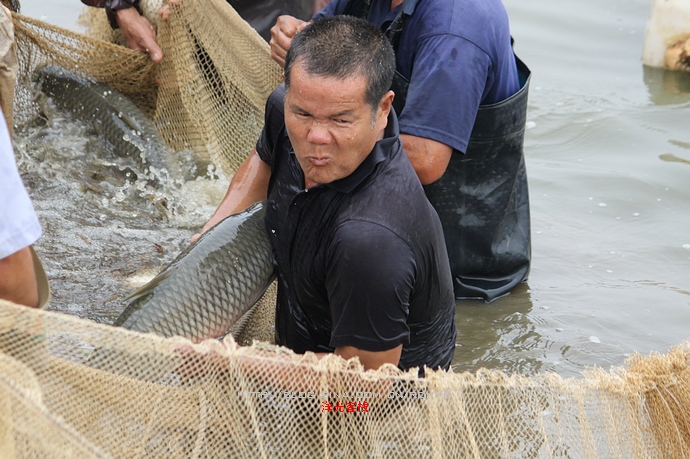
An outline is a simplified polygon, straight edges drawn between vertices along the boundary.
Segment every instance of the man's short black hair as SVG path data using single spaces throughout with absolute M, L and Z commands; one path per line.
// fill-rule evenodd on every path
M 339 15 L 319 19 L 310 24 L 293 38 L 291 46 L 286 56 L 284 73 L 286 89 L 289 90 L 291 69 L 296 62 L 300 62 L 306 72 L 311 75 L 344 79 L 357 75 L 366 76 L 367 84 L 365 100 L 376 110 L 380 101 L 391 86 L 395 70 L 395 56 L 390 42 L 378 28 L 368 21 L 350 16 Z

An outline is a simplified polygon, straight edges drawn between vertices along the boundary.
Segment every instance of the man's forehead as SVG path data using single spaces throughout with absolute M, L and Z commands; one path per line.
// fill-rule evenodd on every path
M 286 95 L 297 92 L 290 90 L 295 86 L 299 86 L 299 95 L 308 97 L 313 94 L 315 94 L 320 90 L 327 90 L 333 97 L 344 92 L 352 96 L 356 96 L 357 101 L 364 102 L 367 88 L 367 80 L 365 76 L 358 72 L 345 77 L 324 75 L 309 72 L 302 66 L 296 63 L 292 70 L 290 81 L 290 88 L 287 88 Z

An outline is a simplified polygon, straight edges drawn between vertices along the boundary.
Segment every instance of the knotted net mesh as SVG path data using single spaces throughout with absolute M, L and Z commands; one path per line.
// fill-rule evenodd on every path
M 248 346 L 252 337 L 270 338 L 271 293 L 236 342 L 232 337 L 195 344 L 183 338 L 167 339 L 94 323 L 64 314 L 29 309 L 0 300 L 0 458 L 156 457 L 169 458 L 267 457 L 650 458 L 682 458 L 690 454 L 690 399 L 689 344 L 682 344 L 666 355 L 633 356 L 625 367 L 606 372 L 594 368 L 579 378 L 565 379 L 553 374 L 525 377 L 490 370 L 459 374 L 428 371 L 425 379 L 390 366 L 365 373 L 358 363 L 331 356 L 318 360 L 314 354 L 300 355 L 259 340 Z M 187 149 L 208 158 L 231 174 L 254 144 L 262 124 L 263 101 L 280 80 L 280 69 L 271 61 L 267 46 L 223 0 L 183 0 L 168 20 L 158 23 L 158 36 L 166 57 L 155 67 L 146 56 L 108 41 L 84 36 L 15 14 L 14 19 L 20 63 L 16 100 L 16 125 L 30 121 L 38 112 L 31 83 L 36 67 L 52 63 L 123 91 L 149 114 L 172 150 Z
M 364 373 L 358 363 L 331 356 L 318 360 L 314 354 L 301 355 L 263 342 L 240 347 L 231 337 L 194 344 L 184 338 L 163 338 L 99 324 L 58 313 L 31 309 L 0 301 L 0 457 L 163 457 L 167 458 L 266 457 L 414 457 L 527 458 L 683 458 L 688 454 L 689 346 L 685 344 L 664 355 L 631 358 L 626 367 L 610 372 L 591 370 L 579 378 L 565 379 L 553 374 L 525 377 L 489 370 L 462 374 L 429 371 L 425 379 L 390 366 Z

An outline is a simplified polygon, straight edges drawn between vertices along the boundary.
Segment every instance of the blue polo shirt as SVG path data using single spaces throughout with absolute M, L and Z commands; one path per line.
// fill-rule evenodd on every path
M 410 81 L 406 105 L 399 117 L 399 126 L 402 133 L 435 140 L 462 152 L 466 151 L 479 106 L 497 103 L 515 94 L 520 88 L 518 75 L 511 43 L 508 17 L 501 0 L 420 0 L 412 16 L 406 21 L 396 54 L 396 70 Z M 368 20 L 385 30 L 397 14 L 402 4 L 391 11 L 389 0 L 372 0 Z M 313 18 L 342 14 L 349 0 L 333 0 Z

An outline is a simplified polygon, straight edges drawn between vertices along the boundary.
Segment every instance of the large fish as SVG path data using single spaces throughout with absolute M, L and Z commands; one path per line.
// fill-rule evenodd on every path
M 264 222 L 265 206 L 264 202 L 255 204 L 244 211 L 228 217 L 209 230 L 183 252 L 157 276 L 129 297 L 132 301 L 116 321 L 114 325 L 141 332 L 152 332 L 166 337 L 182 336 L 197 342 L 222 335 L 259 300 L 274 278 L 273 252 Z
M 36 79 L 42 92 L 49 96 L 59 108 L 72 112 L 76 118 L 91 124 L 98 133 L 113 146 L 116 154 L 134 159 L 142 165 L 143 172 L 148 180 L 157 183 L 164 181 L 170 177 L 175 179 L 182 173 L 170 162 L 170 153 L 155 127 L 142 110 L 120 92 L 106 85 L 90 81 L 59 66 L 44 66 L 37 71 Z

